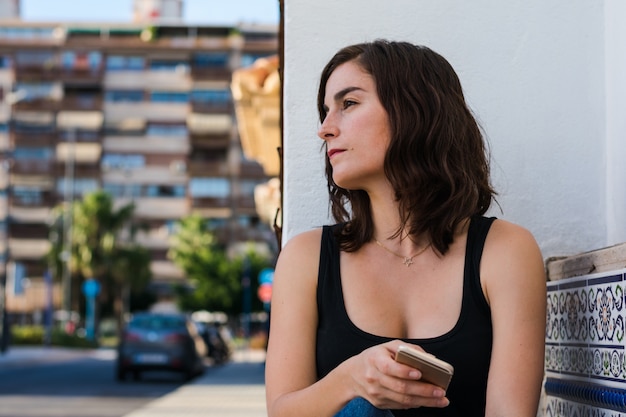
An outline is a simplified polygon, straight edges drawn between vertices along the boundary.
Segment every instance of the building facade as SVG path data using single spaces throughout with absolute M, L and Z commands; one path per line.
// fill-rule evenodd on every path
M 185 278 L 167 257 L 170 236 L 176 220 L 196 212 L 210 220 L 221 242 L 230 247 L 247 240 L 271 245 L 272 233 L 268 225 L 259 221 L 254 202 L 254 188 L 270 179 L 259 163 L 246 158 L 241 148 L 230 87 L 232 72 L 261 58 L 276 54 L 278 46 L 277 27 L 218 27 L 134 24 L 28 24 L 24 22 L 4 22 L 0 30 L 0 153 L 4 170 L 0 173 L 2 234 L 0 245 L 9 273 L 17 268 L 31 285 L 16 297 L 9 278 L 7 290 L 8 311 L 38 310 L 45 304 L 43 277 L 46 266 L 44 258 L 49 248 L 48 226 L 53 208 L 63 202 L 69 202 L 97 189 L 104 189 L 114 197 L 117 207 L 132 201 L 135 205 L 135 219 L 148 227 L 137 235 L 137 242 L 151 250 L 154 286 L 168 286 Z M 54 293 L 54 304 L 59 305 L 61 296 L 58 287 Z

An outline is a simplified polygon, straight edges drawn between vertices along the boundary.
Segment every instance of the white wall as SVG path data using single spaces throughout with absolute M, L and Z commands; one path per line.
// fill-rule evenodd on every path
M 606 88 L 607 155 L 607 187 L 609 191 L 607 195 L 607 231 L 608 243 L 613 244 L 626 241 L 626 26 L 623 21 L 626 16 L 626 3 L 622 0 L 607 0 L 606 5 Z
M 284 161 L 284 243 L 296 233 L 330 222 L 320 141 L 317 137 L 316 95 L 320 70 L 337 49 L 348 44 L 380 38 L 408 41 L 428 46 L 445 56 L 457 71 L 465 90 L 466 98 L 487 134 L 492 151 L 494 183 L 500 194 L 498 199 L 504 213 L 494 210 L 493 214 L 525 226 L 535 234 L 545 257 L 577 253 L 602 247 L 626 238 L 625 179 L 624 116 L 625 85 L 624 78 L 624 30 L 616 27 L 626 16 L 622 0 L 584 0 L 573 2 L 562 0 L 510 0 L 505 2 L 444 0 L 433 1 L 417 0 L 319 0 L 312 2 L 285 0 Z M 605 71 L 605 63 L 620 65 L 620 70 Z M 622 93 L 605 94 L 616 83 Z M 605 36 L 617 37 L 610 43 Z M 622 228 L 619 233 L 607 229 Z

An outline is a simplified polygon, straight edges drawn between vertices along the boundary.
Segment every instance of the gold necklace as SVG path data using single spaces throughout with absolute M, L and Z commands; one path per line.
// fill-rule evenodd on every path
M 388 252 L 398 257 L 403 258 L 403 263 L 408 267 L 409 267 L 414 263 L 413 259 L 426 251 L 431 245 L 431 243 L 430 243 L 411 256 L 409 257 L 400 254 L 390 249 L 376 239 L 374 239 L 376 243 L 377 244 L 382 248 Z

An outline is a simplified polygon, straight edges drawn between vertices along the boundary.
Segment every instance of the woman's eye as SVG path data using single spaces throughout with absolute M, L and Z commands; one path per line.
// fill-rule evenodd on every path
M 343 108 L 345 109 L 351 107 L 353 105 L 358 104 L 354 101 L 350 100 L 344 100 L 343 104 Z

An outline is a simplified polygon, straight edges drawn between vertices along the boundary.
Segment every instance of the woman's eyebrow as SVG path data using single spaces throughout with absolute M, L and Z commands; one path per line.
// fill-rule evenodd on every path
M 341 90 L 337 92 L 334 96 L 334 101 L 339 101 L 346 95 L 353 91 L 359 90 L 360 91 L 365 91 L 361 88 L 356 86 L 352 86 Z

